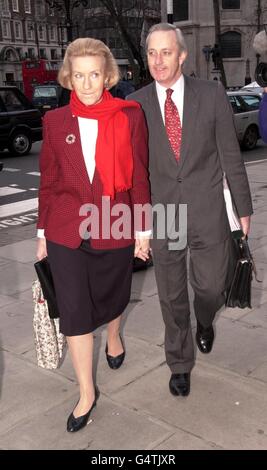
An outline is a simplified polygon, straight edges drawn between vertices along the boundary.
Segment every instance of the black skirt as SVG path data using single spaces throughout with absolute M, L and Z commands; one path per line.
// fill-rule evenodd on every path
M 100 326 L 113 320 L 122 314 L 130 299 L 134 245 L 118 249 L 104 250 L 96 250 L 91 247 L 89 241 L 83 241 L 78 249 L 72 249 L 47 240 L 47 251 L 53 277 L 60 316 L 60 331 L 67 336 L 73 336 L 87 334 L 93 331 Z

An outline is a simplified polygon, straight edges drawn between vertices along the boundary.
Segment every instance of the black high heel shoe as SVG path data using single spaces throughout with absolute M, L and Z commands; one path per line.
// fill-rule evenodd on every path
M 99 389 L 97 387 L 95 390 L 95 399 L 91 407 L 87 413 L 83 415 L 76 418 L 74 417 L 73 412 L 70 415 L 67 421 L 67 431 L 70 432 L 76 432 L 86 426 L 89 419 L 91 413 L 93 409 L 96 405 L 98 399 L 100 395 Z
M 106 357 L 108 364 L 111 369 L 119 369 L 122 364 L 124 360 L 125 356 L 125 351 L 121 335 L 120 336 L 119 334 L 122 345 L 122 346 L 124 350 L 120 355 L 113 357 L 115 356 L 110 356 L 108 353 L 108 346 L 106 342 L 105 354 L 106 352 Z

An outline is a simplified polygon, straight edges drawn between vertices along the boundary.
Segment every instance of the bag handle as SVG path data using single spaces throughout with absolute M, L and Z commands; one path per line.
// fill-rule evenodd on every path
M 239 246 L 243 257 L 248 259 L 251 263 L 252 267 L 253 274 L 254 272 L 255 279 L 257 282 L 262 283 L 263 281 L 258 279 L 257 271 L 255 262 L 251 253 L 248 243 L 248 238 L 247 236 L 244 238 L 239 240 Z

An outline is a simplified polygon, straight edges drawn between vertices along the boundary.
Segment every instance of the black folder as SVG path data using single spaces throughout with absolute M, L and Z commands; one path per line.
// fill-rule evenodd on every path
M 47 256 L 41 260 L 35 263 L 34 265 L 43 293 L 44 299 L 47 301 L 49 313 L 50 318 L 59 318 L 59 311 L 57 306 L 56 295 L 50 266 Z

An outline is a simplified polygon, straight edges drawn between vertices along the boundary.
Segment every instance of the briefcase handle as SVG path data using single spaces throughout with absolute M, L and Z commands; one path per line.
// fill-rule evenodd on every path
M 251 253 L 248 242 L 248 238 L 247 236 L 239 240 L 239 245 L 242 258 L 243 258 L 251 262 L 252 266 L 252 270 L 254 274 L 255 280 L 258 282 L 263 282 L 263 281 L 258 279 L 257 271 L 256 267 L 255 262 Z

